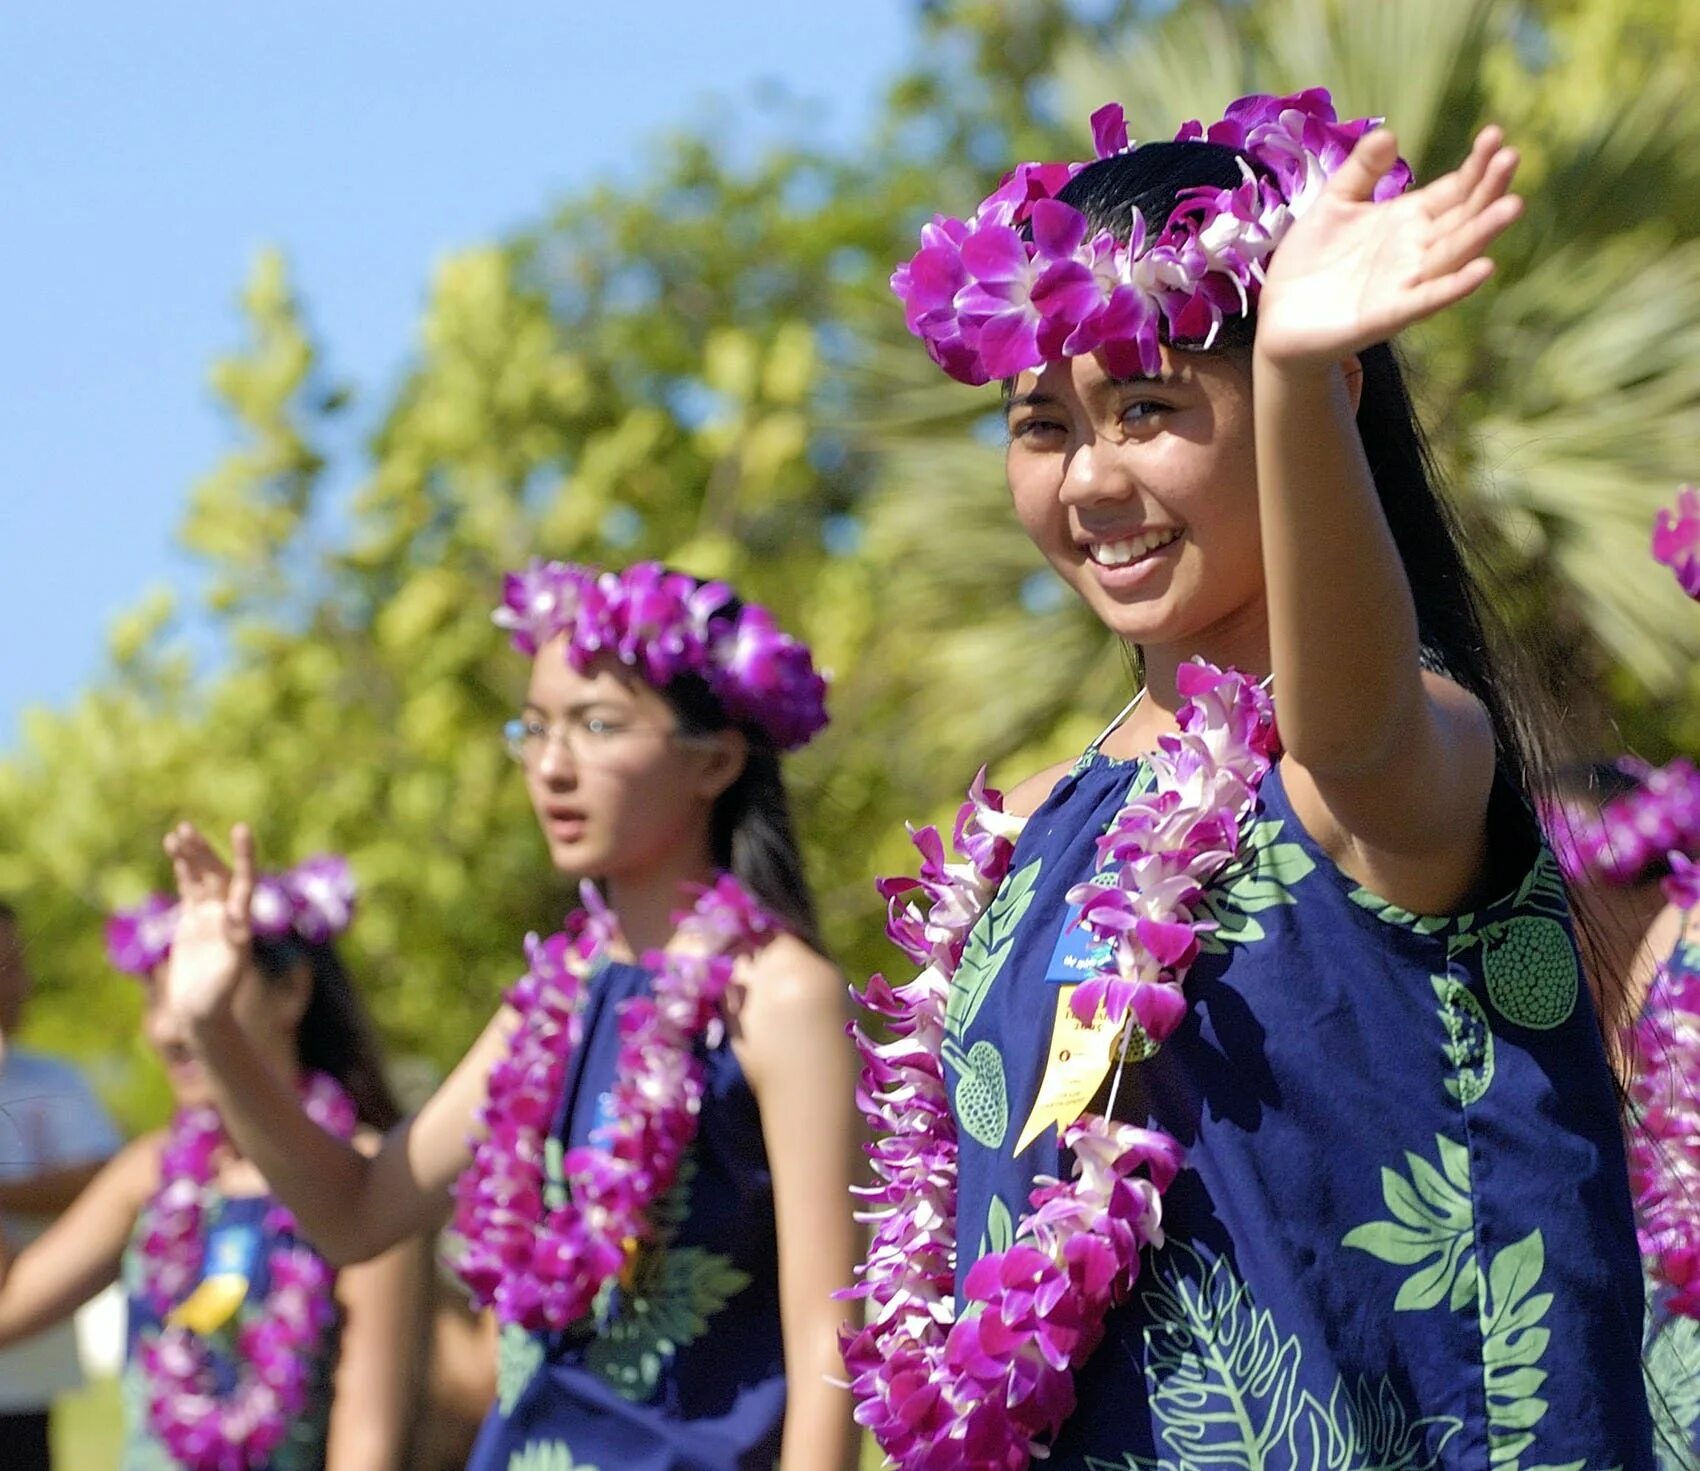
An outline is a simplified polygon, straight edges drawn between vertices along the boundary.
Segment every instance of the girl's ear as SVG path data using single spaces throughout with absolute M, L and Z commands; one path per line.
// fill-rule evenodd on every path
M 748 741 L 743 732 L 733 727 L 728 727 L 702 739 L 703 757 L 697 784 L 699 794 L 712 803 L 735 782 L 743 772 L 748 756 Z
M 1352 410 L 1355 415 L 1360 405 L 1363 391 L 1364 376 L 1361 360 L 1356 354 L 1342 361 L 1341 365 L 1350 398 Z

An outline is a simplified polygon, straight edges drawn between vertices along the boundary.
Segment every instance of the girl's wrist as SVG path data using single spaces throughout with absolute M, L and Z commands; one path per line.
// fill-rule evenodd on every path
M 1319 355 L 1283 353 L 1271 350 L 1261 342 L 1254 342 L 1252 353 L 1253 382 L 1271 382 L 1302 389 L 1328 386 L 1339 374 L 1343 356 L 1332 353 Z

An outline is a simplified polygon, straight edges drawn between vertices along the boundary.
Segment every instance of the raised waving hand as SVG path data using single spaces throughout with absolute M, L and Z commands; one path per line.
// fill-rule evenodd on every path
M 252 931 L 250 913 L 255 877 L 253 836 L 248 826 L 239 823 L 231 832 L 233 860 L 228 866 L 199 830 L 185 822 L 167 834 L 164 845 L 172 863 L 179 899 L 179 912 L 165 982 L 167 1004 L 189 1023 L 204 1021 L 227 1010 L 243 974 L 252 966 Z
M 1483 128 L 1462 165 L 1425 186 L 1377 203 L 1373 190 L 1397 160 L 1397 141 L 1383 128 L 1364 136 L 1309 210 L 1290 228 L 1272 259 L 1258 307 L 1256 349 L 1273 363 L 1335 363 L 1435 314 L 1476 290 L 1494 271 L 1485 251 L 1521 214 L 1522 200 L 1508 191 L 1519 161 L 1497 126 Z

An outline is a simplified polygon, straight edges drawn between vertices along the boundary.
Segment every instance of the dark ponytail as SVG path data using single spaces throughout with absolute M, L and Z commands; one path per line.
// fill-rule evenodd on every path
M 385 1077 L 375 1027 L 332 943 L 313 944 L 287 938 L 254 940 L 255 961 L 262 978 L 273 984 L 287 979 L 298 966 L 306 965 L 312 982 L 309 998 L 297 1031 L 297 1059 L 302 1070 L 323 1072 L 337 1081 L 352 1097 L 361 1123 L 383 1132 L 400 1119 L 402 1113 Z

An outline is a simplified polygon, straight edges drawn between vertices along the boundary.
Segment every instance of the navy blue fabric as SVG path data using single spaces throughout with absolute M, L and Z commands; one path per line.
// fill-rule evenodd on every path
M 1441 919 L 1405 914 L 1355 886 L 1311 840 L 1289 806 L 1278 766 L 1243 831 L 1240 858 L 1212 884 L 1208 901 L 1219 928 L 1187 979 L 1188 1016 L 1155 1058 L 1126 1065 L 1114 1112 L 1168 1131 L 1186 1148 L 1185 1168 L 1165 1198 L 1166 1246 L 1147 1255 L 1139 1282 L 1076 1381 L 1080 1403 L 1059 1437 L 1048 1470 L 1328 1468 L 1649 1468 L 1654 1462 L 1639 1363 L 1644 1303 L 1615 1093 L 1576 957 L 1557 869 L 1543 850 L 1511 895 L 1474 914 Z M 1059 984 L 1079 975 L 1082 946 L 1064 895 L 1094 872 L 1094 843 L 1148 769 L 1089 753 L 1026 824 L 1008 876 L 955 978 L 946 1054 L 961 1137 L 958 1282 L 977 1256 L 1006 1242 L 1037 1176 L 1070 1173 L 1053 1128 L 1018 1155 L 1013 1150 L 1040 1083 Z M 1510 796 L 1498 792 L 1494 822 L 1502 826 Z
M 178 1471 L 180 1465 L 147 1429 L 146 1393 L 136 1351 L 140 1335 L 158 1329 L 161 1319 L 139 1294 L 142 1264 L 134 1243 L 126 1255 L 123 1272 L 128 1307 L 126 1363 L 123 1386 L 126 1409 L 126 1436 L 120 1471 Z M 276 1248 L 295 1239 L 267 1227 L 267 1217 L 279 1203 L 271 1196 L 243 1196 L 231 1198 L 215 1197 L 204 1227 L 209 1239 L 224 1231 L 251 1232 L 258 1248 L 253 1252 L 246 1303 L 233 1324 L 214 1338 L 212 1363 L 219 1390 L 228 1392 L 235 1380 L 232 1331 L 253 1304 L 261 1303 L 270 1289 L 269 1257 Z M 261 1471 L 323 1471 L 331 1405 L 331 1386 L 340 1339 L 334 1331 L 327 1341 L 304 1414 L 290 1428 L 287 1437 Z
M 777 1460 L 784 1400 L 776 1241 L 771 1184 L 756 1102 L 728 1041 L 701 1050 L 707 1072 L 698 1133 L 672 1195 L 651 1214 L 659 1240 L 643 1254 L 629 1290 L 611 1293 L 598 1319 L 559 1334 L 528 1336 L 512 1328 L 504 1334 L 498 1403 L 483 1428 L 468 1471 L 770 1471 Z M 584 1041 L 570 1063 L 555 1133 L 568 1150 L 584 1144 L 604 1116 L 618 1053 L 617 1016 L 620 1001 L 649 992 L 650 977 L 637 966 L 608 962 L 592 978 L 586 1004 Z

